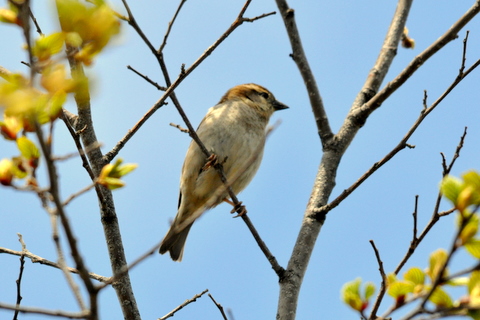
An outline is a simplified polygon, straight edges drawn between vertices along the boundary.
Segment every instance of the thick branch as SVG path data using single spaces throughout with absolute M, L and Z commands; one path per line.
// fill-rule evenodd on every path
M 431 57 L 440 50 L 447 44 L 458 37 L 458 32 L 471 20 L 480 12 L 480 1 L 477 0 L 473 6 L 456 22 L 441 36 L 426 49 L 412 60 L 408 66 L 394 79 L 385 85 L 385 87 L 372 98 L 357 110 L 351 114 L 353 117 L 357 117 L 364 119 L 382 104 L 385 100 L 411 77 L 415 71 L 416 71 Z

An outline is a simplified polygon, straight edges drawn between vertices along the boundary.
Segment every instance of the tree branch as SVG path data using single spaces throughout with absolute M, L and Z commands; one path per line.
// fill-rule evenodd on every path
M 276 2 L 284 22 L 291 45 L 292 51 L 291 57 L 297 65 L 304 82 L 310 101 L 311 108 L 314 115 L 320 139 L 323 146 L 325 146 L 333 136 L 333 135 L 318 87 L 314 76 L 309 64 L 301 42 L 301 39 L 296 25 L 295 16 L 295 11 L 287 5 L 286 0 L 276 0 Z

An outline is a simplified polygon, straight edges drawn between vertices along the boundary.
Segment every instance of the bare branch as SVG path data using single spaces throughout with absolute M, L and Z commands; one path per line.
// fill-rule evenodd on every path
M 369 319 L 376 319 L 378 315 L 376 315 L 382 299 L 386 291 L 386 287 L 387 279 L 383 266 L 383 263 L 380 257 L 380 255 L 378 249 L 377 249 L 373 240 L 369 241 L 374 251 L 377 261 L 379 268 L 380 275 L 382 280 L 381 283 L 381 287 L 376 300 L 373 306 L 372 305 L 372 310 Z
M 405 69 L 394 79 L 385 85 L 382 90 L 375 94 L 375 96 L 359 108 L 352 113 L 352 117 L 358 117 L 364 119 L 376 109 L 394 92 L 413 75 L 416 70 L 431 57 L 440 50 L 447 44 L 458 37 L 458 32 L 472 19 L 480 12 L 480 1 L 476 1 L 474 5 L 458 20 L 441 36 L 433 43 L 421 53 L 415 57 Z
M 22 299 L 23 299 L 21 293 L 21 283 L 24 269 L 25 259 L 25 255 L 21 254 L 19 261 L 20 259 L 19 275 L 17 280 L 16 281 L 17 292 L 16 307 L 19 307 Z M 19 310 L 15 310 L 13 318 L 13 320 L 17 320 L 18 316 Z M 22 249 L 24 245 L 24 244 L 21 238 L 21 235 L 19 235 L 20 239 L 18 240 L 22 243 Z M 23 248 L 22 250 L 22 254 L 23 252 Z
M 187 300 L 183 303 L 174 309 L 164 316 L 158 319 L 159 320 L 164 320 L 168 318 L 173 317 L 175 313 L 183 308 L 189 304 L 196 301 L 199 298 L 203 295 L 208 292 L 208 289 L 205 290 L 199 294 L 197 294 L 192 298 Z
M 132 71 L 136 74 L 138 75 L 146 81 L 155 87 L 159 90 L 164 91 L 168 90 L 167 89 L 166 87 L 161 86 L 149 78 L 148 76 L 144 75 L 129 65 L 128 64 L 127 69 L 128 69 Z
M 191 132 L 189 130 L 184 128 L 177 124 L 171 123 L 169 125 L 178 129 L 182 132 L 187 133 Z
M 163 95 L 127 133 L 117 144 L 113 149 L 104 156 L 105 162 L 110 162 L 118 153 L 130 139 L 140 128 L 164 103 L 167 98 L 170 97 L 174 103 L 187 126 L 193 139 L 199 144 L 199 140 L 195 133 L 194 129 L 183 111 L 179 106 L 174 96 L 174 91 L 182 81 L 202 63 L 232 32 L 246 21 L 242 15 L 251 0 L 248 0 L 244 6 L 241 12 L 232 25 L 189 67 L 184 72 L 180 73 L 176 80 L 170 85 L 166 71 L 166 67 L 162 67 L 162 71 L 167 81 L 168 88 Z M 123 0 L 129 15 L 129 22 L 149 47 L 152 51 L 153 47 L 143 33 L 137 24 L 127 5 L 125 0 Z M 163 60 L 163 55 L 158 53 L 153 49 L 154 52 L 161 65 L 164 65 Z M 203 152 L 207 151 L 202 148 Z
M 224 309 L 222 305 L 216 301 L 210 293 L 208 295 L 215 305 L 216 305 L 220 312 L 224 320 L 228 320 L 228 319 L 224 311 Z
M 323 146 L 325 146 L 333 136 L 333 135 L 320 93 L 314 76 L 307 59 L 296 24 L 294 10 L 288 6 L 286 0 L 276 0 L 277 5 L 282 16 L 291 45 L 292 49 L 291 57 L 296 63 L 302 77 L 309 96 L 311 106 L 315 119 L 319 135 Z
M 51 310 L 40 308 L 31 307 L 19 306 L 12 305 L 0 302 L 0 309 L 13 310 L 18 311 L 24 313 L 39 314 L 66 318 L 71 319 L 86 319 L 92 316 L 88 311 L 78 312 L 72 312 L 56 310 Z
M 168 24 L 168 27 L 164 36 L 163 42 L 157 52 L 159 53 L 163 52 L 164 47 L 166 46 L 168 37 L 171 31 L 173 25 L 179 13 L 186 1 L 187 0 L 181 0 L 177 9 L 175 12 L 175 13 L 171 20 Z
M 0 253 L 8 254 L 18 256 L 24 255 L 26 258 L 30 259 L 32 263 L 40 263 L 40 264 L 60 269 L 60 266 L 56 263 L 34 254 L 27 250 L 26 252 L 18 251 L 13 250 L 2 247 L 0 247 Z M 88 275 L 90 278 L 102 282 L 106 282 L 111 278 L 103 276 L 90 272 Z M 76 268 L 67 267 L 67 270 L 72 273 L 78 274 L 79 272 Z

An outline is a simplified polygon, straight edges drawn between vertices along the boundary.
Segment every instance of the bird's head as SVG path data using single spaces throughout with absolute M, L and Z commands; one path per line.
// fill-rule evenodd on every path
M 261 86 L 256 84 L 251 83 L 249 84 L 244 84 L 236 86 L 230 89 L 222 98 L 219 103 L 220 104 L 229 101 L 241 100 L 246 104 L 251 107 L 261 115 L 267 119 L 269 119 L 273 112 L 280 110 L 286 109 L 289 107 L 284 104 L 276 100 L 274 96 L 270 91 L 265 88 Z

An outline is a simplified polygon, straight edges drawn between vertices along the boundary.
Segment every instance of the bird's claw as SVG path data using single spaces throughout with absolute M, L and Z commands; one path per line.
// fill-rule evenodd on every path
M 213 167 L 218 163 L 218 159 L 216 155 L 217 154 L 212 153 L 207 160 L 207 161 L 203 167 L 202 166 L 202 171 L 205 171 L 212 167 Z
M 246 207 L 243 204 L 242 206 L 242 202 L 239 202 L 239 203 L 235 205 L 233 209 L 232 209 L 230 213 L 234 213 L 237 212 L 237 215 L 233 217 L 235 218 L 240 217 L 246 215 L 247 213 Z

